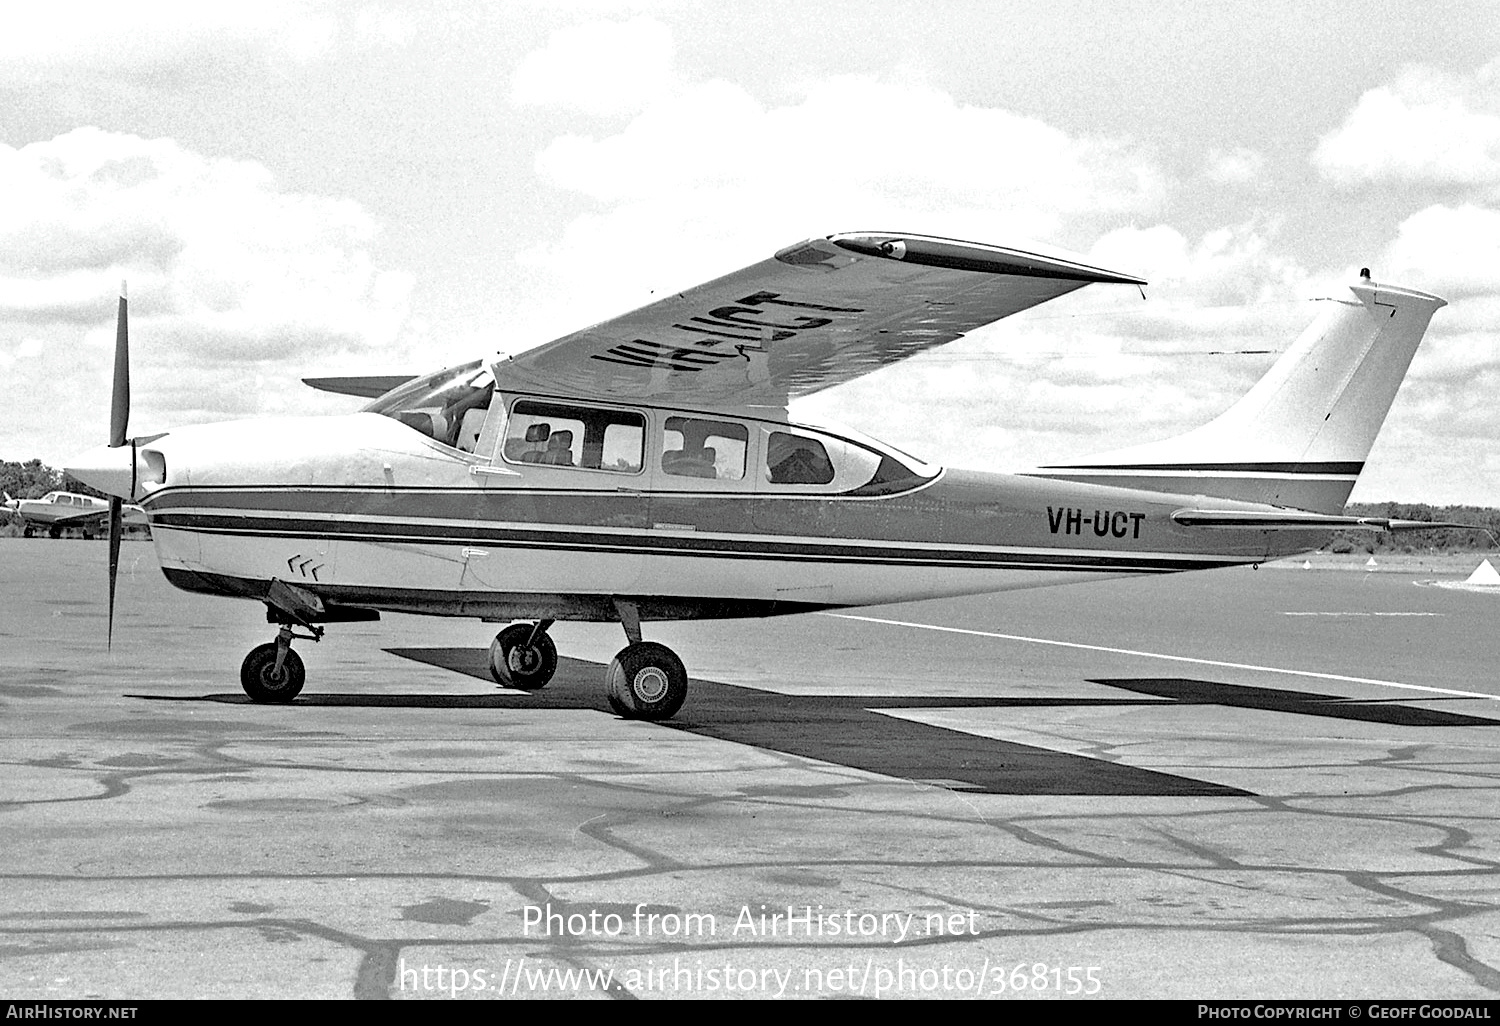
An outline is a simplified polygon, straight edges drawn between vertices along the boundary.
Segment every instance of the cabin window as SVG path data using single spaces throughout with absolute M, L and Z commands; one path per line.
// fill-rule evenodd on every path
M 745 475 L 749 432 L 745 426 L 737 423 L 683 416 L 670 416 L 664 423 L 661 467 L 664 475 L 704 479 L 740 481 Z
M 477 360 L 460 366 L 448 368 L 413 380 L 387 394 L 365 407 L 365 411 L 392 417 L 440 443 L 473 453 L 481 434 L 495 388 L 494 380 L 489 370 Z
M 834 467 L 822 442 L 812 437 L 774 430 L 769 436 L 766 448 L 766 480 L 774 484 L 797 484 L 820 485 L 830 483 L 834 477 Z
M 505 460 L 512 463 L 597 470 L 619 473 L 638 473 L 642 470 L 645 427 L 644 418 L 636 412 L 527 400 L 521 400 L 514 405 L 507 426 L 502 453 Z

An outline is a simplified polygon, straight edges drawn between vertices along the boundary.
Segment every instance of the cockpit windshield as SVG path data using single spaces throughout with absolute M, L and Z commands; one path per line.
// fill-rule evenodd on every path
M 364 411 L 391 417 L 442 443 L 472 452 L 480 435 L 495 388 L 494 378 L 482 361 L 476 360 L 459 366 L 447 368 L 413 380 L 384 395 L 365 407 Z

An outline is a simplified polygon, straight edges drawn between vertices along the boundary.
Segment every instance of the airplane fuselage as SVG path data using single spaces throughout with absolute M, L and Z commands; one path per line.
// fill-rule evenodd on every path
M 1318 546 L 1328 532 L 1202 531 L 1180 526 L 1170 515 L 1203 499 L 1012 474 L 930 468 L 876 444 L 780 421 L 632 406 L 642 421 L 643 457 L 632 470 L 526 463 L 495 426 L 468 453 L 374 413 L 183 428 L 153 444 L 164 453 L 167 476 L 143 500 L 164 572 L 179 588 L 260 599 L 273 578 L 312 591 L 334 606 L 480 618 L 615 620 L 618 597 L 634 602 L 643 620 L 769 615 L 1254 563 Z M 673 451 L 650 443 L 694 417 L 744 439 L 731 477 L 696 478 L 668 472 Z M 767 458 L 792 434 L 820 442 L 830 457 L 827 471 L 776 482 Z M 524 397 L 505 397 L 511 415 Z

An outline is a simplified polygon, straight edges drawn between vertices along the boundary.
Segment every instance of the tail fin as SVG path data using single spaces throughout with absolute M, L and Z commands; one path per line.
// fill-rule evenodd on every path
M 1341 512 L 1434 311 L 1447 304 L 1440 298 L 1417 291 L 1377 284 L 1364 277 L 1350 288 L 1353 299 L 1329 300 L 1318 318 L 1240 401 L 1207 425 L 1171 439 L 1110 452 L 1028 472 L 1038 476 L 1189 495 L 1205 495 L 1327 513 Z

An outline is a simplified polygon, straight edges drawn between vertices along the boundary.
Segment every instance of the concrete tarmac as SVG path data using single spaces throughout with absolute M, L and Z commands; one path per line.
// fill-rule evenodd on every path
M 558 624 L 553 633 L 564 659 L 554 684 L 533 696 L 497 689 L 483 667 L 492 624 L 398 616 L 331 628 L 322 644 L 300 643 L 309 685 L 290 707 L 253 706 L 237 686 L 240 659 L 273 634 L 257 605 L 185 595 L 165 585 L 148 542 L 124 545 L 113 649 L 105 648 L 105 546 L 98 542 L 0 539 L 0 880 L 0 998 L 313 997 L 441 1000 L 551 997 L 1490 998 L 1500 994 L 1500 595 L 1423 586 L 1434 574 L 1260 568 L 1134 580 L 763 621 L 647 625 L 647 636 L 675 647 L 695 680 L 686 707 L 669 725 L 623 721 L 606 710 L 602 667 L 625 642 L 618 626 Z

